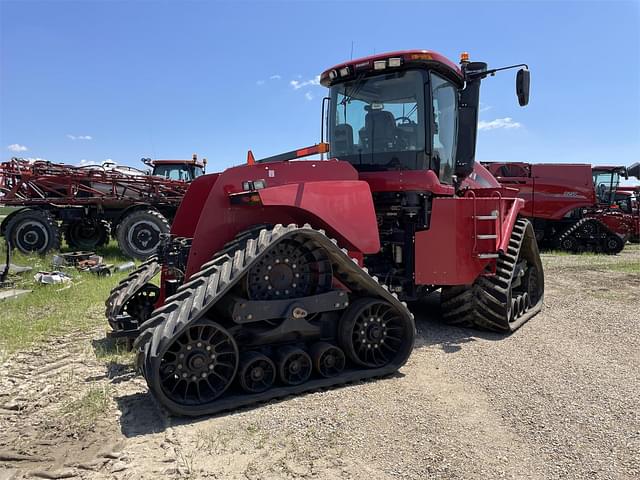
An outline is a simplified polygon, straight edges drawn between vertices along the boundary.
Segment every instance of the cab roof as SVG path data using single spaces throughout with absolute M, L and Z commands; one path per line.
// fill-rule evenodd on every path
M 324 71 L 320 77 L 320 83 L 324 86 L 328 87 L 334 83 L 338 83 L 350 79 L 343 77 L 331 78 L 331 71 L 338 72 L 348 66 L 352 78 L 354 74 L 369 72 L 381 73 L 385 70 L 374 70 L 374 62 L 386 60 L 393 58 L 401 58 L 402 66 L 397 68 L 403 69 L 420 64 L 427 65 L 434 67 L 453 79 L 462 82 L 464 78 L 460 67 L 444 56 L 436 52 L 429 50 L 404 50 L 378 54 L 352 60 L 338 64 Z M 398 69 L 390 66 L 389 71 L 397 70 Z

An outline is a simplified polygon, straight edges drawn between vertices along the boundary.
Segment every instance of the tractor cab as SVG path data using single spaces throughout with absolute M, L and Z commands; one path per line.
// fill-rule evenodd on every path
M 328 123 L 330 157 L 348 161 L 360 172 L 419 171 L 432 170 L 441 183 L 452 185 L 456 179 L 461 180 L 473 171 L 479 100 L 479 84 L 481 79 L 501 69 L 488 71 L 485 62 L 468 62 L 468 54 L 462 54 L 460 67 L 433 51 L 413 50 L 368 57 L 335 66 L 321 74 L 320 83 L 330 88 Z M 529 71 L 524 69 L 519 72 L 517 88 L 521 106 L 528 102 Z
M 204 174 L 206 165 L 206 159 L 203 159 L 202 162 L 198 161 L 196 153 L 191 160 L 161 160 L 141 159 L 144 163 L 152 167 L 152 175 L 162 177 L 166 179 L 187 182 L 191 182 L 200 176 Z
M 628 179 L 627 167 L 617 166 L 595 166 L 592 168 L 593 182 L 597 199 L 599 204 L 611 205 L 617 203 L 621 198 L 618 192 L 621 178 Z M 622 199 L 625 197 L 622 194 Z

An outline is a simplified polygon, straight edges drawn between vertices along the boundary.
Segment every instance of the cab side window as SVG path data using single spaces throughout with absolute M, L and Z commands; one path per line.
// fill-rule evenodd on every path
M 454 169 L 457 127 L 457 90 L 453 84 L 436 74 L 431 73 L 431 89 L 433 116 L 432 133 L 432 162 L 433 168 L 438 174 L 440 181 L 444 183 L 451 183 Z

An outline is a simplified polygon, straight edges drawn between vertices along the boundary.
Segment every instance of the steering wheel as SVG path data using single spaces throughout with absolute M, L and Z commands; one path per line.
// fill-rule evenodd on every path
M 409 117 L 401 116 L 396 118 L 395 119 L 396 123 L 399 122 L 402 124 L 414 124 L 415 122 L 411 119 Z

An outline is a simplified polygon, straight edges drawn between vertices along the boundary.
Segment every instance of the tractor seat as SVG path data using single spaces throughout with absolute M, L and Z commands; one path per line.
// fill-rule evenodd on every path
M 376 151 L 393 150 L 397 134 L 396 122 L 392 112 L 381 110 L 374 110 L 367 107 L 368 112 L 365 116 L 365 125 L 359 132 L 360 142 L 366 152 L 375 149 Z

